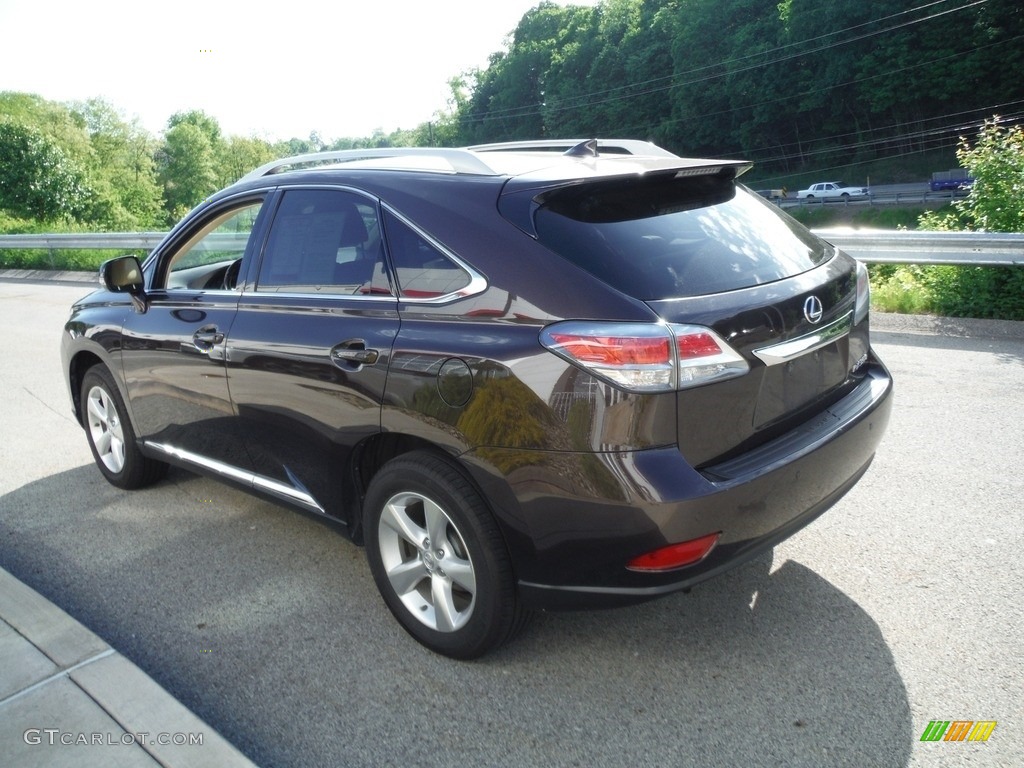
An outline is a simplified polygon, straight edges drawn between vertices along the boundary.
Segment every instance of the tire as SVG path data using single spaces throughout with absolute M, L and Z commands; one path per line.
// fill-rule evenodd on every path
M 168 464 L 146 457 L 139 451 L 136 438 L 120 393 L 108 369 L 100 364 L 89 369 L 83 377 L 80 393 L 80 406 L 87 438 L 96 464 L 102 474 L 112 485 L 127 490 L 140 488 L 155 483 L 165 475 L 168 468 Z
M 510 560 L 498 527 L 482 498 L 459 470 L 442 458 L 427 452 L 413 452 L 389 461 L 371 481 L 364 503 L 364 532 L 367 556 L 374 579 L 387 606 L 408 633 L 430 650 L 455 659 L 474 659 L 502 645 L 522 628 L 528 616 L 518 602 Z

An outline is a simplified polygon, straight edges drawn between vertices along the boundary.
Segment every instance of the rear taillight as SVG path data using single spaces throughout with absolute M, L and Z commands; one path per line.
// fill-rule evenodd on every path
M 745 374 L 750 369 L 746 361 L 712 330 L 704 327 L 678 324 L 616 323 L 569 321 L 548 326 L 540 333 L 540 341 L 544 347 L 595 375 L 629 391 L 642 392 L 669 391 L 692 387 Z

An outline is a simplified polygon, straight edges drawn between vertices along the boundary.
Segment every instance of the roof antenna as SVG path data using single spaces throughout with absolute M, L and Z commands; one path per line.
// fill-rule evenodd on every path
M 590 139 L 582 142 L 574 146 L 565 152 L 563 155 L 575 157 L 599 157 L 598 146 L 598 141 L 595 139 Z

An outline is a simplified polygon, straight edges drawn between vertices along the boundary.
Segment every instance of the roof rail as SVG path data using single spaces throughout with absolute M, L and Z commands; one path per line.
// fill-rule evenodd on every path
M 383 148 L 379 149 L 353 149 L 301 154 L 273 161 L 259 167 L 242 177 L 237 183 L 253 181 L 297 166 L 341 162 L 351 162 L 379 158 L 414 157 L 440 159 L 446 161 L 454 172 L 481 175 L 495 175 L 495 171 L 471 152 L 464 149 L 438 148 Z
M 630 139 L 561 139 L 557 140 L 534 140 L 485 144 L 470 146 L 465 149 L 477 152 L 521 151 L 525 150 L 544 151 L 559 151 L 566 152 L 595 141 L 599 152 L 601 148 L 610 154 L 628 154 L 632 155 L 677 158 L 678 156 L 650 142 Z

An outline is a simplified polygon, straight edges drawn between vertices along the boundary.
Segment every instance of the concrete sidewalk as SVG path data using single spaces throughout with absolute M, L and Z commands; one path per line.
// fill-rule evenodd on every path
M 0 754 L 4 765 L 26 768 L 33 766 L 52 768 L 116 768 L 123 766 L 178 768 L 238 768 L 255 765 L 138 668 L 84 626 L 4 570 L 0 569 Z

